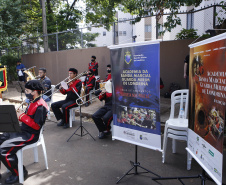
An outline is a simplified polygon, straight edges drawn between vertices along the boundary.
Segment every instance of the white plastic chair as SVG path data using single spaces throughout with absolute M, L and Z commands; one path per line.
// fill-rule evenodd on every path
M 43 128 L 42 126 L 40 133 L 39 140 L 35 143 L 28 145 L 17 151 L 16 156 L 17 154 L 18 162 L 18 168 L 19 178 L 19 182 L 22 183 L 24 182 L 23 163 L 23 151 L 30 148 L 33 148 L 34 152 L 34 162 L 38 162 L 38 148 L 36 148 L 40 145 L 42 145 L 43 152 L 45 161 L 46 169 L 48 169 L 48 165 L 46 149 L 43 135 Z
M 169 119 L 166 122 L 165 126 L 163 144 L 162 159 L 162 163 L 166 162 L 165 161 L 165 158 L 167 145 L 167 141 L 168 137 L 171 138 L 172 138 L 172 153 L 176 153 L 176 140 L 182 140 L 187 141 L 187 137 L 188 121 L 187 117 L 188 109 L 188 105 L 189 93 L 188 89 L 184 89 L 182 90 L 177 90 L 172 93 L 171 98 L 171 110 Z M 182 107 L 184 111 L 184 119 L 180 119 L 177 117 L 175 117 L 175 106 L 176 104 L 180 104 L 179 112 L 180 111 Z M 190 169 L 189 164 L 187 164 L 187 168 L 188 170 Z
M 55 85 L 51 85 L 51 90 L 52 94 L 51 99 L 48 103 L 47 101 L 48 108 L 49 107 L 48 113 L 47 116 L 49 120 L 50 118 L 50 108 L 53 101 L 52 102 L 53 98 L 53 94 L 55 87 Z
M 70 110 L 69 125 L 71 128 L 72 126 L 72 122 L 75 121 L 75 110 L 80 108 L 80 106 L 72 108 Z

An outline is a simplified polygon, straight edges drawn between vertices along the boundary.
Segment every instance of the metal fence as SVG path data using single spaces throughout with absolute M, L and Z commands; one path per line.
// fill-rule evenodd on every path
M 81 48 L 95 47 L 106 46 L 117 44 L 123 44 L 127 43 L 159 39 L 166 40 L 175 40 L 178 33 L 183 29 L 195 29 L 198 35 L 200 36 L 208 32 L 212 34 L 217 32 L 217 34 L 221 32 L 221 28 L 222 20 L 225 20 L 226 13 L 224 8 L 220 5 L 210 5 L 212 6 L 205 7 L 198 10 L 193 10 L 178 13 L 177 17 L 180 17 L 181 21 L 181 25 L 179 25 L 175 28 L 170 31 L 172 32 L 165 32 L 164 36 L 161 33 L 164 29 L 162 25 L 167 21 L 168 14 L 164 14 L 157 22 L 156 16 L 149 16 L 142 18 L 140 22 L 133 24 L 134 18 L 131 14 L 117 13 L 118 21 L 111 24 L 110 30 L 106 30 L 105 27 L 107 25 L 98 25 L 90 27 L 85 27 L 68 31 L 60 32 L 56 33 L 48 34 L 48 45 L 49 51 L 57 51 Z M 27 38 L 23 40 L 21 46 L 10 48 L 6 48 L 0 51 L 0 56 L 6 54 L 12 54 L 19 57 L 23 54 L 44 53 L 43 42 L 44 35 L 39 37 Z M 214 29 L 218 29 L 215 32 Z M 90 38 L 96 38 L 93 40 Z

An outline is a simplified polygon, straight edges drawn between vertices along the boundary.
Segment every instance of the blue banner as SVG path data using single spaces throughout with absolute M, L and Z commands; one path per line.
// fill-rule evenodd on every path
M 160 69 L 159 65 L 160 47 L 160 43 L 155 41 L 156 42 L 147 42 L 139 44 L 122 46 L 110 47 L 111 51 L 112 74 L 113 88 L 113 120 L 114 124 L 113 133 L 113 138 L 121 140 L 151 148 L 161 149 L 161 141 L 160 134 L 161 136 L 160 113 Z M 155 138 L 156 143 L 152 142 Z

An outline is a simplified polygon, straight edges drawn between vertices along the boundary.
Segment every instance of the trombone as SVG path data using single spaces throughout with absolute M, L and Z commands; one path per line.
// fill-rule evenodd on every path
M 107 91 L 105 92 L 112 93 L 112 84 L 111 80 L 108 80 L 105 85 L 105 86 L 102 87 L 98 89 L 93 91 L 94 90 L 90 91 L 90 93 L 88 94 L 87 94 L 83 96 L 82 96 L 76 100 L 77 105 L 81 106 L 82 105 L 88 102 L 89 101 L 84 101 L 83 99 L 87 96 L 91 95 L 89 94 L 92 93 L 96 94 L 94 93 L 97 91 L 99 91 L 104 89 Z M 103 94 L 102 92 L 97 96 L 96 96 L 89 100 L 90 101 L 91 101 L 97 98 Z
M 86 71 L 78 75 L 72 79 L 65 83 L 67 84 L 67 85 L 71 82 L 81 77 L 88 72 Z M 60 82 L 56 85 L 55 84 L 55 88 L 56 88 L 60 86 L 62 82 L 64 82 L 69 79 L 69 75 L 68 77 L 64 79 L 64 80 Z M 25 99 L 19 106 L 16 111 L 17 111 L 17 113 L 20 108 L 25 102 Z M 47 96 L 47 98 L 51 96 L 60 90 L 61 89 L 58 89 L 54 91 L 51 95 Z M 38 97 L 38 98 L 47 93 L 48 92 L 52 90 L 53 89 L 49 89 L 49 90 L 44 93 L 44 94 L 40 94 Z M 33 104 L 33 101 L 32 102 Z

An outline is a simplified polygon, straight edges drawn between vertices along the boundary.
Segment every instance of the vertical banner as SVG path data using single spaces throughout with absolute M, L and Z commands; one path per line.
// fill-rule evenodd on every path
M 226 34 L 222 34 L 191 45 L 190 46 L 190 62 L 189 87 L 190 91 L 189 96 L 190 96 L 189 117 L 188 144 L 188 151 L 217 184 L 222 184 L 223 148 L 224 133 L 226 109 Z
M 111 46 L 110 49 L 112 69 L 113 93 L 113 134 L 112 138 L 120 140 L 137 145 L 156 150 L 161 150 L 161 136 L 160 113 L 160 105 L 159 101 L 160 95 L 160 74 L 159 70 L 160 50 L 160 45 L 159 41 L 151 41 L 149 42 L 135 43 L 124 45 Z

